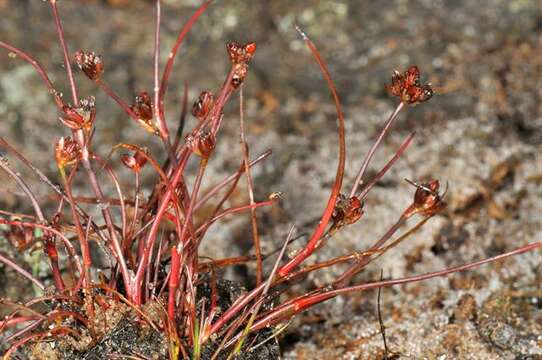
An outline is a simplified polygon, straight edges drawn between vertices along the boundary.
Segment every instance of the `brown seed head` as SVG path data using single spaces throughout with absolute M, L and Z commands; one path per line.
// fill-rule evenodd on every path
M 62 109 L 65 115 L 60 117 L 60 120 L 63 124 L 71 129 L 76 130 L 83 129 L 88 132 L 95 120 L 96 114 L 95 98 L 91 96 L 80 101 L 80 105 L 78 107 L 74 107 L 70 105 L 64 105 Z
M 13 224 L 14 225 L 10 225 L 8 230 L 3 231 L 4 237 L 16 248 L 21 251 L 26 249 L 30 247 L 33 243 L 34 238 L 33 229 L 31 228 Z M 21 221 L 21 219 L 16 217 L 12 217 L 11 220 L 16 221 Z
M 147 161 L 146 154 L 148 154 L 148 150 L 145 148 L 141 148 L 143 149 L 138 150 L 133 154 L 124 154 L 121 156 L 121 160 L 125 166 L 135 172 L 139 172 L 145 165 Z
M 252 42 L 248 43 L 244 45 L 241 45 L 236 42 L 231 42 L 227 44 L 227 49 L 229 57 L 233 64 L 248 63 L 252 58 L 256 50 L 256 43 Z
M 216 137 L 212 132 L 208 131 L 202 131 L 196 135 L 188 134 L 186 137 L 186 142 L 188 146 L 195 154 L 204 158 L 208 158 L 214 149 L 216 144 Z
M 352 224 L 358 221 L 362 216 L 364 212 L 363 209 L 363 203 L 355 196 L 348 198 L 344 195 L 340 194 L 337 200 L 332 216 L 333 223 L 335 227 L 340 227 Z
M 413 65 L 403 74 L 399 73 L 398 71 L 394 71 L 391 84 L 386 86 L 387 91 L 391 94 L 400 98 L 401 101 L 407 104 L 414 105 L 427 101 L 433 96 L 433 90 L 429 84 L 420 85 L 420 72 L 417 66 Z
M 55 149 L 55 158 L 58 166 L 62 168 L 66 166 L 74 164 L 79 158 L 81 154 L 81 151 L 77 142 L 68 136 L 69 137 L 62 137 L 56 142 Z
M 131 107 L 131 109 L 136 115 L 139 118 L 146 121 L 152 120 L 153 116 L 153 104 L 150 96 L 146 91 L 142 91 L 135 97 L 134 102 Z
M 197 101 L 193 104 L 192 112 L 193 116 L 201 120 L 205 119 L 214 105 L 215 98 L 213 94 L 207 91 L 202 91 Z
M 86 76 L 92 80 L 96 80 L 99 79 L 104 70 L 104 66 L 101 55 L 98 55 L 93 52 L 85 52 L 80 50 L 75 53 L 75 60 L 80 69 L 84 72 Z
M 414 200 L 413 204 L 414 208 L 414 213 L 418 213 L 424 216 L 431 216 L 443 210 L 447 205 L 445 201 L 443 201 L 441 196 L 439 193 L 439 189 L 440 185 L 438 180 L 431 180 L 427 182 L 420 185 L 414 184 L 417 188 L 417 189 L 414 195 Z
M 135 98 L 133 103 L 130 108 L 138 118 L 137 123 L 141 126 L 147 131 L 154 134 L 158 134 L 159 132 L 155 125 L 152 123 L 153 115 L 153 105 L 150 95 L 145 91 L 141 91 Z

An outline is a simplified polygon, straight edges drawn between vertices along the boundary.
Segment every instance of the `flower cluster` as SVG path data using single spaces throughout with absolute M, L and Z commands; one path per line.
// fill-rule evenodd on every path
M 153 116 L 153 105 L 150 95 L 145 91 L 143 91 L 136 95 L 133 103 L 130 107 L 131 110 L 137 118 L 137 123 L 150 133 L 157 134 L 158 130 L 152 122 Z
M 188 134 L 185 139 L 187 145 L 196 155 L 200 156 L 206 160 L 210 155 L 214 149 L 216 144 L 216 138 L 214 134 L 210 131 L 199 131 L 196 135 Z
M 60 118 L 60 120 L 64 125 L 73 130 L 78 130 L 82 129 L 88 132 L 92 126 L 94 122 L 96 115 L 96 111 L 95 98 L 92 96 L 81 100 L 79 106 L 75 107 L 70 105 L 65 105 L 61 108 L 64 114 Z
M 417 66 L 413 65 L 412 64 L 406 72 L 402 74 L 396 70 L 392 76 L 392 80 L 391 84 L 386 86 L 386 89 L 393 95 L 399 97 L 402 102 L 411 105 L 415 105 L 429 100 L 433 95 L 433 91 L 430 84 L 420 84 L 420 72 Z
M 256 45 L 253 41 L 244 45 L 241 45 L 235 42 L 231 42 L 227 44 L 227 51 L 234 68 L 233 76 L 231 81 L 232 87 L 237 88 L 244 80 L 248 72 L 248 65 L 254 54 L 256 50 Z
M 194 104 L 192 110 L 192 115 L 198 119 L 203 120 L 207 116 L 214 105 L 215 99 L 214 95 L 210 92 L 206 91 L 202 91 L 198 99 Z
M 340 194 L 335 205 L 332 215 L 333 226 L 336 228 L 339 228 L 343 226 L 352 224 L 358 221 L 362 216 L 364 212 L 363 209 L 363 204 L 358 197 L 354 196 L 349 198 L 342 194 Z
M 102 74 L 104 70 L 104 66 L 101 55 L 98 55 L 93 52 L 85 52 L 80 50 L 75 53 L 75 61 L 79 67 L 89 79 L 94 80 L 98 80 Z
M 138 150 L 133 154 L 124 154 L 121 156 L 121 160 L 125 166 L 135 172 L 140 172 L 147 162 L 147 158 L 148 150 L 147 148 L 143 148 Z
M 421 184 L 412 183 L 417 189 L 414 195 L 413 208 L 413 213 L 419 214 L 423 216 L 432 216 L 441 211 L 447 206 L 447 204 L 439 193 L 440 184 L 438 180 L 431 180 Z
M 69 137 L 62 137 L 56 142 L 55 149 L 55 159 L 59 168 L 63 168 L 69 165 L 73 165 L 80 157 L 81 153 L 81 149 L 75 140 L 68 136 Z

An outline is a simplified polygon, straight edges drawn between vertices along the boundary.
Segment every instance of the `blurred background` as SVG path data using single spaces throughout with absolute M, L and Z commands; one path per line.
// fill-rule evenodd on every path
M 202 90 L 218 90 L 230 65 L 224 48 L 227 41 L 256 42 L 258 47 L 244 87 L 248 142 L 253 156 L 272 148 L 273 156 L 254 171 L 257 198 L 262 199 L 275 191 L 285 192 L 280 206 L 258 212 L 265 252 L 279 246 L 293 223 L 300 233 L 310 231 L 324 208 L 337 164 L 336 112 L 323 78 L 294 27 L 297 23 L 317 45 L 337 85 L 347 120 L 347 170 L 344 192 L 348 192 L 366 151 L 398 101 L 383 90 L 394 69 L 405 71 L 411 63 L 420 66 L 423 82 L 431 82 L 436 94 L 430 102 L 404 110 L 373 160 L 368 176 L 375 175 L 413 129 L 418 133 L 408 151 L 371 193 L 365 205 L 366 214 L 360 222 L 335 235 L 315 258 L 321 260 L 366 248 L 388 229 L 410 202 L 414 191 L 402 178 L 418 181 L 436 178 L 449 185 L 447 211 L 431 220 L 412 238 L 370 266 L 355 282 L 376 281 L 382 268 L 386 278 L 422 273 L 494 255 L 542 238 L 542 9 L 538 0 L 432 1 L 277 0 L 243 1 L 215 1 L 191 30 L 176 60 L 166 103 L 166 114 L 171 128 L 176 129 L 185 82 L 190 106 Z M 390 349 L 402 359 L 542 359 L 542 258 L 537 250 L 492 266 L 438 280 L 383 290 L 382 310 Z M 129 103 L 139 90 L 152 91 L 154 0 L 74 0 L 58 2 L 70 52 L 80 49 L 102 54 L 106 68 L 103 79 Z M 376 313 L 376 292 L 367 292 L 330 301 L 295 319 L 281 340 L 285 359 L 385 358 Z M 31 66 L 0 51 L 0 133 L 52 178 L 58 178 L 53 158 L 53 141 L 68 132 L 61 126 L 52 100 Z M 36 0 L 0 0 L 0 39 L 31 53 L 48 71 L 56 87 L 68 95 L 61 53 L 48 3 Z M 164 158 L 160 144 L 132 122 L 92 83 L 76 70 L 76 80 L 82 96 L 96 95 L 98 112 L 94 149 L 104 157 L 114 144 L 127 142 L 149 147 L 156 157 Z M 236 170 L 242 158 L 238 135 L 239 100 L 235 95 L 227 107 L 224 127 L 203 186 L 208 186 Z M 240 216 L 215 225 L 203 245 L 204 254 L 215 257 L 244 254 L 251 249 L 249 216 Z M 163 0 L 162 59 L 166 56 L 180 28 L 201 2 L 194 0 Z M 0 174 L 0 208 L 28 210 L 27 202 L 7 176 Z M 292 290 L 292 294 L 332 281 L 342 268 L 320 272 Z M 255 271 L 251 265 L 237 267 L 226 274 L 250 285 Z M 42 184 L 30 180 L 44 204 L 55 204 Z M 231 202 L 247 203 L 247 195 L 242 187 Z M 17 278 L 0 268 L 0 285 Z M 120 167 L 123 184 L 128 188 L 134 180 Z M 153 184 L 150 171 L 144 183 Z M 76 180 L 84 186 L 84 175 Z M 9 288 L 0 293 L 13 295 Z

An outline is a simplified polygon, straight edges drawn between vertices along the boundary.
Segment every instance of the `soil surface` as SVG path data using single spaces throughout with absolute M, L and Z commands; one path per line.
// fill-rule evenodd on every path
M 414 190 L 403 178 L 419 181 L 435 177 L 448 184 L 448 209 L 428 222 L 417 234 L 379 259 L 355 279 L 356 284 L 379 279 L 381 268 L 386 279 L 428 272 L 490 256 L 542 239 L 542 8 L 537 0 L 430 1 L 356 1 L 352 0 L 254 1 L 231 0 L 214 3 L 191 31 L 176 63 L 166 105 L 166 115 L 172 127 L 176 126 L 184 83 L 188 83 L 190 104 L 204 89 L 216 89 L 222 84 L 228 64 L 224 46 L 227 41 L 256 41 L 258 46 L 244 90 L 249 144 L 253 156 L 271 148 L 274 155 L 253 173 L 258 199 L 278 190 L 285 194 L 279 207 L 258 213 L 265 252 L 280 246 L 292 223 L 302 232 L 310 232 L 325 206 L 337 164 L 336 112 L 322 77 L 294 27 L 296 23 L 313 39 L 328 64 L 342 100 L 347 121 L 347 171 L 343 191 L 348 193 L 362 158 L 398 101 L 383 91 L 394 69 L 403 70 L 416 63 L 437 92 L 431 101 L 404 111 L 372 161 L 369 176 L 376 174 L 412 130 L 418 131 L 406 154 L 367 197 L 364 219 L 334 235 L 312 260 L 321 260 L 367 248 L 392 225 L 410 202 Z M 381 310 L 389 347 L 388 359 L 542 359 L 542 253 L 535 251 L 491 265 L 439 279 L 382 290 Z M 106 66 L 104 80 L 128 100 L 138 91 L 152 89 L 153 1 L 58 1 L 70 49 L 93 50 L 103 55 Z M 294 319 L 280 340 L 283 359 L 385 359 L 374 290 L 334 299 Z M 0 132 L 52 177 L 57 177 L 53 157 L 53 141 L 64 133 L 49 95 L 29 64 L 0 52 Z M 67 90 L 54 26 L 46 1 L 0 0 L 0 38 L 31 52 L 49 71 L 54 82 Z M 101 91 L 79 74 L 76 79 L 84 96 L 95 95 L 98 108 L 96 151 L 105 156 L 114 144 L 125 141 L 149 147 L 154 154 L 160 154 L 160 144 L 130 122 Z M 215 258 L 243 254 L 251 249 L 249 216 L 229 219 L 212 227 L 203 246 L 204 254 Z M 223 134 L 219 141 L 204 186 L 236 170 L 242 157 L 238 139 L 238 102 L 234 100 L 227 108 Z M 167 53 L 179 29 L 200 1 L 163 0 L 163 54 Z M 8 177 L 0 173 L 0 208 L 28 211 L 28 204 Z M 0 266 L 0 296 L 17 300 L 28 298 L 34 289 L 20 287 L 18 276 Z M 285 296 L 331 282 L 343 270 L 339 267 L 315 273 Z M 251 284 L 255 269 L 240 265 L 224 275 Z M 43 202 L 52 204 L 43 185 L 30 181 Z M 40 272 L 39 257 L 24 259 Z M 234 200 L 244 204 L 248 199 L 241 190 Z M 128 172 L 121 172 L 127 187 L 132 184 Z

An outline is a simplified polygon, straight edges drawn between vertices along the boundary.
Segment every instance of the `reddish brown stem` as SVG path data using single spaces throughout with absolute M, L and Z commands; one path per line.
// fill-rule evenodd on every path
M 404 103 L 400 102 L 394 111 L 390 116 L 384 127 L 380 133 L 377 139 L 368 152 L 365 157 L 358 173 L 354 182 L 351 192 L 349 196 L 354 197 L 362 181 L 364 175 L 373 156 L 384 137 L 387 133 L 400 112 L 404 108 Z
M 168 86 L 168 82 L 174 62 L 180 46 L 193 25 L 211 3 L 211 1 L 207 1 L 201 5 L 183 27 L 178 35 L 177 39 L 168 56 L 168 59 L 165 65 L 158 92 L 158 101 L 155 101 L 155 106 L 158 110 L 158 115 L 157 120 L 160 124 L 165 119 L 164 114 L 164 98 Z M 166 124 L 162 124 L 159 126 L 163 126 Z M 167 129 L 167 125 L 163 128 Z
M 49 90 L 53 94 L 57 93 L 54 86 L 43 67 L 40 64 L 40 63 L 31 56 L 25 52 L 3 41 L 0 41 L 0 46 L 13 53 L 20 57 L 34 67 L 38 74 L 42 79 Z
M 309 257 L 315 250 L 320 239 L 324 233 L 327 226 L 330 220 L 338 197 L 341 189 L 344 173 L 346 155 L 345 134 L 345 123 L 340 101 L 333 81 L 325 64 L 313 42 L 298 28 L 297 29 L 310 50 L 320 69 L 326 81 L 334 101 L 337 113 L 339 141 L 339 160 L 335 179 L 327 205 L 317 227 L 314 231 L 305 247 L 292 259 L 279 270 L 278 274 L 282 277 L 286 276 L 294 269 Z
M 368 193 L 374 186 L 387 172 L 399 158 L 403 155 L 407 148 L 411 143 L 415 135 L 415 132 L 412 132 L 403 142 L 395 154 L 378 173 L 372 178 L 370 182 L 365 185 L 358 198 L 362 201 L 364 200 Z
M 240 138 L 243 155 L 244 168 L 245 172 L 250 203 L 251 205 L 255 205 L 254 194 L 254 185 L 249 164 L 249 148 L 245 138 L 244 117 L 243 84 L 241 84 L 239 92 L 240 102 Z M 251 207 L 250 211 L 251 219 L 252 233 L 255 252 L 256 260 L 256 284 L 260 284 L 262 280 L 262 261 L 260 241 L 255 207 Z
M 202 206 L 213 196 L 217 193 L 227 185 L 232 182 L 236 182 L 245 170 L 244 164 L 236 173 L 231 175 L 223 180 L 208 191 L 198 200 L 195 206 L 195 210 L 198 210 Z M 250 167 L 255 165 L 262 161 L 266 158 L 271 155 L 271 150 L 267 150 L 267 151 L 263 153 L 255 159 L 250 162 Z
M 10 267 L 16 271 L 16 272 L 25 277 L 31 281 L 39 288 L 42 290 L 45 290 L 45 286 L 40 281 L 27 271 L 20 266 L 14 261 L 7 256 L 8 255 L 1 252 L 0 253 L 0 262 Z
M 168 316 L 170 321 L 175 322 L 176 296 L 177 289 L 179 285 L 179 276 L 180 272 L 181 256 L 179 252 L 177 251 L 176 246 L 171 246 L 171 268 L 170 270 L 171 274 L 169 280 L 168 308 Z
M 79 106 L 79 100 L 70 61 L 69 54 L 65 40 L 64 32 L 63 31 L 61 22 L 56 3 L 56 0 L 50 0 L 51 6 L 59 40 L 62 49 L 64 60 L 64 65 L 66 70 L 71 91 L 72 95 L 72 99 L 75 106 Z

